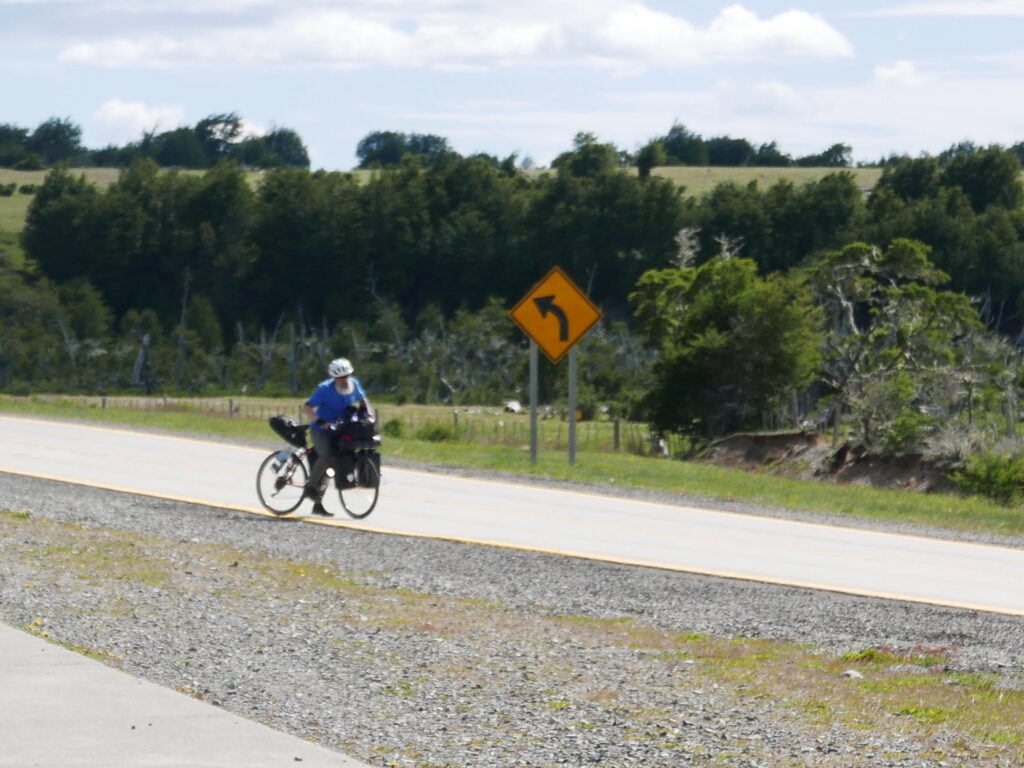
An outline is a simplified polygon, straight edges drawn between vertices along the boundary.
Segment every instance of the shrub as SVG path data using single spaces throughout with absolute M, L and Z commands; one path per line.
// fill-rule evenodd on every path
M 964 467 L 952 474 L 952 478 L 962 492 L 987 496 L 1002 504 L 1009 505 L 1018 501 L 1024 491 L 1024 456 L 1000 454 L 990 452 L 970 457 Z
M 435 422 L 427 422 L 418 428 L 415 434 L 415 439 L 433 442 L 440 442 L 454 440 L 456 436 L 453 426 L 447 424 Z
M 34 184 L 22 184 L 18 189 L 19 193 L 25 195 L 33 195 L 37 192 L 38 186 Z
M 35 153 L 28 153 L 13 165 L 13 170 L 36 171 L 45 169 L 45 163 L 42 157 Z
M 885 453 L 893 454 L 915 449 L 922 445 L 925 437 L 934 427 L 934 420 L 928 416 L 915 411 L 910 408 L 903 408 L 894 420 L 882 441 L 882 448 Z
M 0 184 L 0 196 L 12 196 L 17 188 L 17 183 L 10 183 L 8 184 Z
M 382 432 L 385 436 L 397 438 L 403 437 L 405 433 L 405 424 L 400 418 L 392 418 L 384 423 L 382 427 Z

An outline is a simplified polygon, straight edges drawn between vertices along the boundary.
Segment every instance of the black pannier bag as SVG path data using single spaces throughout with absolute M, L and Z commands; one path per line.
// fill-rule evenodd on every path
M 379 451 L 374 450 L 367 452 L 368 463 L 372 463 L 376 471 L 376 475 L 379 480 L 380 475 L 381 459 Z M 365 477 L 358 478 L 360 483 L 367 485 L 367 478 Z
M 341 489 L 349 489 L 361 485 L 368 485 L 366 477 L 357 476 L 355 454 L 350 451 L 341 451 L 336 456 L 335 466 L 336 470 L 335 482 L 337 487 Z M 373 464 L 379 478 L 381 458 L 379 452 L 372 450 L 366 453 L 367 461 Z
M 269 424 L 273 431 L 291 445 L 295 447 L 302 448 L 306 446 L 306 429 L 297 423 L 294 419 L 279 414 L 269 418 Z
M 354 488 L 357 484 L 354 476 L 355 472 L 355 456 L 353 452 L 349 451 L 341 451 L 336 455 L 335 462 L 335 479 L 336 487 L 343 489 Z

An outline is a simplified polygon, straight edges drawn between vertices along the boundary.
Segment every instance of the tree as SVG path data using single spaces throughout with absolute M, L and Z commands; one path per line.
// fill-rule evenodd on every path
M 758 258 L 767 248 L 770 235 L 770 226 L 756 182 L 740 185 L 734 182 L 725 182 L 717 185 L 702 198 L 698 206 L 698 227 L 703 234 L 701 251 L 705 261 L 717 253 L 716 238 L 726 237 L 735 242 L 742 242 L 752 258 Z
M 640 179 L 648 179 L 652 169 L 666 164 L 668 156 L 663 143 L 659 140 L 652 140 L 638 151 L 636 158 L 636 165 Z
M 22 244 L 26 252 L 50 279 L 60 282 L 76 277 L 88 275 L 96 255 L 102 252 L 102 217 L 100 211 L 101 198 L 99 190 L 81 175 L 75 176 L 65 168 L 58 166 L 48 172 L 29 206 L 22 234 Z
M 668 179 L 653 177 L 643 181 L 621 170 L 590 176 L 577 176 L 560 169 L 559 175 L 539 178 L 529 199 L 529 215 L 524 223 L 527 261 L 514 290 L 522 292 L 553 264 L 562 264 L 580 283 L 594 301 L 601 304 L 609 317 L 624 316 L 628 310 L 627 292 L 645 270 L 670 263 L 674 250 L 673 238 L 683 224 L 681 189 Z
M 80 339 L 102 339 L 110 332 L 112 325 L 112 313 L 106 305 L 100 292 L 85 278 L 77 278 L 58 286 L 58 292 L 71 332 Z
M 1017 208 L 1024 200 L 1024 186 L 1020 182 L 1021 163 L 1016 154 L 997 146 L 991 146 L 985 149 L 961 153 L 952 158 L 941 174 L 941 185 L 960 187 L 968 197 L 974 210 L 979 213 L 994 205 L 1009 209 Z
M 143 152 L 148 156 L 153 158 L 161 167 L 172 167 L 196 169 L 209 167 L 209 160 L 203 142 L 194 129 L 184 127 L 165 132 L 143 143 Z
M 917 159 L 901 158 L 886 166 L 878 182 L 872 192 L 872 199 L 887 189 L 897 197 L 904 200 L 917 200 L 934 196 L 938 191 L 940 184 L 940 166 L 937 159 L 925 156 Z
M 913 240 L 897 239 L 886 250 L 857 242 L 825 255 L 811 267 L 810 280 L 828 325 L 821 379 L 835 395 L 833 410 L 837 432 L 840 414 L 848 411 L 855 423 L 859 441 L 869 448 L 878 448 L 891 427 L 901 419 L 915 419 L 935 404 L 927 396 L 928 382 L 948 371 L 956 361 L 955 340 L 981 327 L 976 312 L 966 296 L 934 288 L 949 278 L 930 264 L 927 246 Z
M 430 163 L 455 155 L 445 138 L 427 134 L 408 134 L 391 131 L 375 131 L 364 137 L 357 145 L 356 155 L 359 160 L 358 167 L 362 169 L 373 168 L 388 168 L 398 166 L 406 156 L 420 157 Z
M 698 166 L 708 165 L 708 151 L 704 140 L 698 135 L 691 132 L 682 124 L 677 122 L 673 124 L 667 135 L 661 139 L 671 164 Z
M 358 144 L 356 150 L 356 155 L 359 160 L 358 168 L 376 168 L 391 167 L 399 164 L 406 151 L 406 144 L 404 134 L 392 131 L 375 131 L 364 137 Z
M 0 124 L 0 167 L 12 167 L 25 157 L 27 153 L 26 147 L 28 135 L 28 130 L 12 124 Z
M 231 148 L 231 157 L 242 165 L 251 168 L 309 168 L 309 157 L 305 146 L 297 133 L 287 129 L 272 131 L 264 136 L 254 136 L 245 140 Z
M 802 157 L 796 160 L 796 165 L 803 167 L 849 167 L 852 163 L 852 149 L 849 145 L 838 143 L 833 145 L 820 154 L 815 154 Z
M 574 150 L 560 154 L 552 163 L 552 167 L 556 168 L 561 173 L 579 177 L 594 176 L 611 172 L 619 168 L 618 152 L 614 145 L 599 142 L 595 134 L 588 132 L 578 132 L 574 138 Z
M 708 139 L 706 143 L 708 162 L 711 166 L 744 166 L 753 164 L 755 152 L 750 143 L 745 139 L 735 139 L 725 136 Z
M 262 167 L 277 167 L 284 166 L 288 167 L 309 168 L 310 162 L 307 148 L 298 133 L 293 130 L 285 128 L 280 128 L 272 131 L 262 138 L 263 143 L 275 161 L 274 166 L 268 165 Z
M 756 265 L 751 259 L 717 257 L 697 268 L 653 270 L 642 275 L 631 298 L 641 333 L 659 354 L 654 366 L 655 385 L 645 400 L 653 423 L 659 431 L 683 433 L 706 439 L 738 429 L 759 426 L 761 413 L 788 397 L 791 390 L 809 385 L 818 369 L 820 340 L 818 315 L 806 290 L 796 281 L 780 275 L 758 278 Z
M 63 119 L 54 117 L 40 124 L 26 140 L 26 150 L 40 155 L 48 165 L 71 159 L 83 149 L 80 144 L 81 136 L 81 128 L 68 118 Z
M 55 375 L 58 369 L 53 363 L 54 350 L 61 348 L 52 320 L 59 310 L 59 301 L 51 283 L 45 280 L 32 280 L 22 271 L 14 269 L 6 256 L 0 252 L 0 387 L 7 387 L 16 382 L 40 382 Z
M 751 164 L 756 166 L 767 167 L 778 167 L 791 166 L 794 162 L 791 156 L 781 152 L 778 148 L 776 140 L 769 143 L 761 144 L 756 153 Z
M 197 123 L 194 129 L 194 133 L 205 153 L 207 167 L 215 164 L 222 158 L 227 156 L 231 147 L 241 133 L 242 127 L 241 118 L 234 112 L 210 115 Z

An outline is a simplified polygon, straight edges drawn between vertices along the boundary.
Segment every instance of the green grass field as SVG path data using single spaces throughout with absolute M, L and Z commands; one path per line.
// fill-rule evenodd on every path
M 837 170 L 829 168 L 785 168 L 773 167 L 751 168 L 709 167 L 691 167 L 673 166 L 657 168 L 652 171 L 652 175 L 670 179 L 683 187 L 687 196 L 701 197 L 722 182 L 733 182 L 743 186 L 755 180 L 762 191 L 781 181 L 787 181 L 799 185 L 818 180 Z M 853 168 L 848 170 L 854 175 L 857 185 L 864 188 L 873 188 L 882 174 L 882 168 Z
M 384 437 L 384 455 L 390 457 L 439 465 L 504 472 L 519 476 L 642 489 L 756 503 L 802 511 L 1018 536 L 1024 536 L 1024 508 L 1002 506 L 977 498 L 796 480 L 761 472 L 749 472 L 697 462 L 653 458 L 603 450 L 580 449 L 574 466 L 569 464 L 566 449 L 540 449 L 536 466 L 530 463 L 528 445 L 498 445 L 471 439 L 448 439 L 437 442 L 407 437 Z M 267 426 L 264 410 L 259 416 L 229 415 L 179 403 L 163 405 L 154 397 L 143 410 L 102 406 L 98 398 L 88 402 L 69 398 L 36 396 L 24 398 L 0 396 L 0 412 L 58 419 L 81 419 L 106 422 L 142 429 L 206 435 L 224 439 L 265 442 L 269 449 L 280 442 Z M 392 419 L 427 419 L 451 424 L 451 408 L 378 404 L 382 422 Z M 295 413 L 297 400 L 256 401 L 273 412 Z

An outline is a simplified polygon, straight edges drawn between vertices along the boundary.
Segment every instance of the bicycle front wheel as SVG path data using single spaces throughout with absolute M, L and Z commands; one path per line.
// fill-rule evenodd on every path
M 379 495 L 380 475 L 376 466 L 366 453 L 359 453 L 356 457 L 355 469 L 357 485 L 350 488 L 340 488 L 339 493 L 343 509 L 351 518 L 362 519 L 369 515 L 375 507 Z
M 271 453 L 262 463 L 258 471 L 256 485 L 257 491 L 260 501 L 266 509 L 279 516 L 287 515 L 297 509 L 303 499 L 303 492 L 308 476 L 305 465 L 293 455 L 286 451 L 287 458 L 281 459 L 280 452 Z

